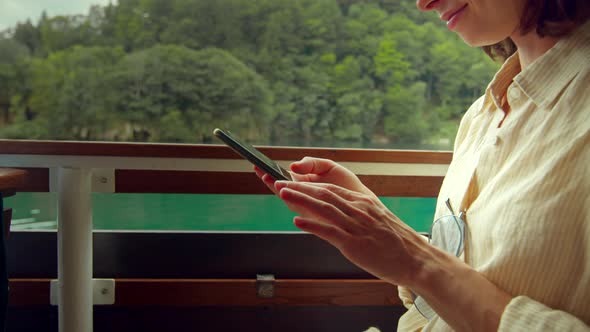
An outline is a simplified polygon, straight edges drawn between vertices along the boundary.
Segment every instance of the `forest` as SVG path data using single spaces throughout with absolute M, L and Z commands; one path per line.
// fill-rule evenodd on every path
M 213 127 L 226 128 L 255 144 L 309 146 L 450 149 L 461 117 L 472 102 L 482 94 L 499 65 L 488 58 L 481 49 L 469 47 L 445 26 L 434 13 L 421 13 L 410 0 L 119 0 L 105 6 L 94 6 L 80 15 L 52 16 L 41 13 L 0 33 L 0 138 L 200 143 L 219 143 L 211 137 Z

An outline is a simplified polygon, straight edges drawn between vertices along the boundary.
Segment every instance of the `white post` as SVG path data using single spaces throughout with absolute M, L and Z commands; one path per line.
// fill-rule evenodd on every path
M 91 332 L 93 328 L 92 267 L 92 238 L 91 169 L 60 167 L 58 174 L 58 265 L 59 299 L 58 304 L 59 332 Z

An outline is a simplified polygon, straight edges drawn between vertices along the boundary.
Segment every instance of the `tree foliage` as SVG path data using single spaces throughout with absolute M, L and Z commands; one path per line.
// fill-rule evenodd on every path
M 210 142 L 213 127 L 226 127 L 257 144 L 374 146 L 385 147 L 421 147 L 443 141 L 450 147 L 454 128 L 469 104 L 481 94 L 497 67 L 480 50 L 468 48 L 459 38 L 448 32 L 435 16 L 418 13 L 413 4 L 402 0 L 120 0 L 115 4 L 91 7 L 86 15 L 50 17 L 43 12 L 35 25 L 30 20 L 19 24 L 0 36 L 0 137 L 52 139 Z

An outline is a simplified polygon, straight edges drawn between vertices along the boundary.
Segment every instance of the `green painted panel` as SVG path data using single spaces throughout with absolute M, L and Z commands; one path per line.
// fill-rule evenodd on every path
M 270 195 L 230 195 L 164 194 L 115 194 L 95 193 L 93 197 L 93 220 L 95 229 L 108 230 L 204 230 L 227 231 L 297 231 L 292 222 L 293 214 L 277 197 Z M 55 229 L 57 212 L 55 193 L 20 193 L 15 196 L 7 199 L 7 206 L 14 208 L 13 228 L 18 229 Z M 394 198 L 386 197 L 381 200 L 403 220 L 418 231 L 427 231 L 434 215 L 435 198 Z

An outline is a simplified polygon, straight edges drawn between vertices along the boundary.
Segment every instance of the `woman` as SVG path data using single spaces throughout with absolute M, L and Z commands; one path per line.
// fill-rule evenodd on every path
M 424 11 L 436 10 L 449 27 L 472 46 L 494 45 L 485 49 L 499 57 L 511 55 L 493 79 L 483 96 L 474 103 L 462 120 L 456 140 L 453 159 L 440 192 L 436 213 L 437 218 L 447 213 L 447 205 L 462 213 L 464 250 L 460 258 L 427 242 L 390 211 L 348 170 L 329 160 L 306 158 L 290 166 L 297 182 L 276 181 L 256 168 L 257 175 L 298 215 L 294 220 L 296 226 L 333 244 L 351 261 L 379 278 L 399 286 L 400 295 L 409 310 L 400 320 L 399 330 L 469 331 L 516 330 L 590 330 L 590 147 L 590 43 L 589 2 L 585 0 L 417 0 L 417 7 Z M 427 320 L 412 303 L 416 296 L 433 309 L 436 315 Z

